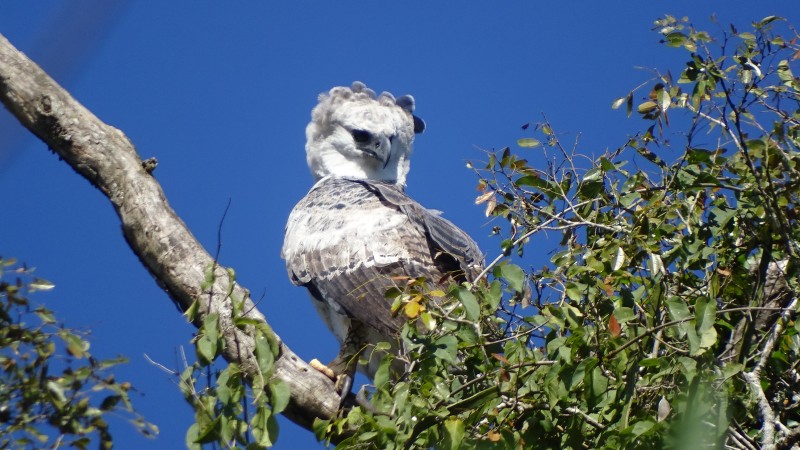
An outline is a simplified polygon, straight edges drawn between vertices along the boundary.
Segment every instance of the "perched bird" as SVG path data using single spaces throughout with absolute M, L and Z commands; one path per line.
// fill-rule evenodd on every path
M 294 208 L 288 220 L 282 252 L 291 282 L 307 288 L 321 317 L 341 343 L 340 353 L 328 366 L 328 375 L 337 380 L 343 399 L 349 392 L 361 351 L 369 361 L 358 368 L 372 378 L 384 354 L 371 351 L 378 342 L 389 342 L 394 353 L 400 352 L 399 333 L 405 319 L 391 312 L 392 300 L 384 295 L 393 286 L 404 287 L 403 277 L 424 277 L 433 284 L 474 279 L 483 264 L 483 257 L 474 241 L 463 231 L 435 212 L 426 209 L 405 194 L 404 190 L 415 133 L 423 132 L 426 123 L 412 114 L 416 105 L 412 96 L 395 97 L 386 91 L 378 95 L 362 83 L 356 82 L 350 87 L 336 87 L 321 95 L 306 129 L 307 162 L 316 182 L 309 192 Z

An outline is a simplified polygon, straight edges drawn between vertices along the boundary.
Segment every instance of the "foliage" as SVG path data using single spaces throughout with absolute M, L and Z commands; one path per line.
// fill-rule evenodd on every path
M 790 448 L 800 440 L 800 322 L 796 322 L 800 231 L 800 80 L 792 74 L 800 54 L 797 32 L 778 17 L 766 17 L 746 31 L 722 28 L 715 34 L 697 30 L 685 19 L 666 17 L 655 22 L 664 45 L 685 52 L 686 64 L 676 81 L 668 70 L 619 99 L 611 105 L 639 115 L 649 126 L 617 149 L 593 159 L 567 149 L 548 121 L 524 127 L 527 135 L 519 141 L 520 153 L 539 152 L 540 167 L 507 148 L 491 155 L 480 170 L 478 203 L 485 205 L 487 214 L 505 220 L 494 229 L 501 238 L 502 255 L 487 265 L 487 278 L 443 292 L 429 291 L 424 280 L 411 280 L 407 290 L 393 293 L 399 310 L 411 319 L 402 334 L 407 371 L 394 377 L 388 357 L 375 377 L 370 408 L 356 406 L 334 421 L 317 421 L 316 430 L 321 439 L 345 435 L 341 448 L 700 448 Z M 521 264 L 532 247 L 554 246 L 544 235 L 561 237 L 546 266 L 527 270 L 507 260 L 513 253 Z
M 44 307 L 31 305 L 27 297 L 31 293 L 53 289 L 53 284 L 33 276 L 31 270 L 19 265 L 13 259 L 0 259 L 0 448 L 56 448 L 64 445 L 86 450 L 94 439 L 102 449 L 112 448 L 113 441 L 106 418 L 111 414 L 126 417 L 145 435 L 150 436 L 157 434 L 157 429 L 136 413 L 131 405 L 129 393 L 132 388 L 128 382 L 117 382 L 109 370 L 126 359 L 96 360 L 89 352 L 89 344 L 79 332 L 59 325 L 52 312 Z
M 211 312 L 200 313 L 197 301 L 186 314 L 190 321 L 203 320 L 194 342 L 197 359 L 195 363 L 185 368 L 179 376 L 179 385 L 187 401 L 195 411 L 195 423 L 187 430 L 186 443 L 188 449 L 201 449 L 203 444 L 212 444 L 221 448 L 239 448 L 244 445 L 249 449 L 267 448 L 273 445 L 278 435 L 277 414 L 281 413 L 288 404 L 290 394 L 287 386 L 279 380 L 272 378 L 274 360 L 279 351 L 278 343 L 267 324 L 244 317 L 244 301 L 232 295 L 235 278 L 234 272 L 229 269 L 228 274 L 230 289 L 227 294 L 234 325 L 243 330 L 248 330 L 255 338 L 255 359 L 261 376 L 256 380 L 247 380 L 243 372 L 237 364 L 231 363 L 220 369 L 214 366 L 226 343 L 219 327 L 219 313 Z M 214 284 L 214 266 L 206 272 L 206 283 L 202 288 L 205 293 Z

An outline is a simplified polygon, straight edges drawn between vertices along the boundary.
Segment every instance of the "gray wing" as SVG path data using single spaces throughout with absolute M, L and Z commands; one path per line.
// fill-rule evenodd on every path
M 388 336 L 395 335 L 403 323 L 402 317 L 392 317 L 389 310 L 392 302 L 384 293 L 392 286 L 403 287 L 404 281 L 400 277 L 425 277 L 436 283 L 448 274 L 459 280 L 472 279 L 482 263 L 482 257 L 475 243 L 464 232 L 448 221 L 427 210 L 392 185 L 371 181 L 340 179 L 329 179 L 319 182 L 295 208 L 290 215 L 282 254 L 290 277 L 295 284 L 306 286 L 314 298 L 335 312 L 365 324 Z
M 437 265 L 440 271 L 454 275 L 457 281 L 472 281 L 482 269 L 483 263 L 483 255 L 474 240 L 466 233 L 451 222 L 438 214 L 423 207 L 393 185 L 382 183 L 363 183 L 367 186 L 378 193 L 382 200 L 397 207 L 406 214 L 418 229 L 424 230 L 429 246 L 429 254 L 438 261 Z

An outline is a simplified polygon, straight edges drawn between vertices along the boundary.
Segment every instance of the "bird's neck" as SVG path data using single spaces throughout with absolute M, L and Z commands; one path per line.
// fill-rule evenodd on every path
M 409 168 L 409 160 L 404 157 L 393 156 L 385 166 L 369 161 L 366 164 L 364 160 L 355 161 L 347 158 L 337 152 L 332 151 L 328 154 L 318 158 L 309 158 L 308 164 L 314 178 L 318 181 L 324 178 L 346 178 L 364 180 L 376 180 L 394 184 L 404 189 Z

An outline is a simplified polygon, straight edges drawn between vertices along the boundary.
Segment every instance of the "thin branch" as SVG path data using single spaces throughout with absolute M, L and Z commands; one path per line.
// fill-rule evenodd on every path
M 781 439 L 777 442 L 775 446 L 776 450 L 789 450 L 793 448 L 796 444 L 800 443 L 800 426 L 799 426 L 792 429 Z
M 596 420 L 578 408 L 576 407 L 568 407 L 564 410 L 571 414 L 581 416 L 582 419 L 592 426 L 600 430 L 605 430 L 606 426 Z
M 742 375 L 749 386 L 755 395 L 762 419 L 761 438 L 761 448 L 764 450 L 775 450 L 775 414 L 762 388 L 760 378 L 754 370 L 753 372 L 743 372 Z
M 776 415 L 762 387 L 760 375 L 762 369 L 771 356 L 775 343 L 782 333 L 783 327 L 797 303 L 797 297 L 794 297 L 781 314 L 773 326 L 769 337 L 761 351 L 759 361 L 751 372 L 743 372 L 742 375 L 756 397 L 759 410 L 762 419 L 761 436 L 761 441 L 762 449 L 769 450 L 773 450 L 777 448 L 775 439 Z

